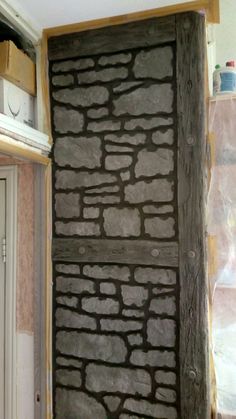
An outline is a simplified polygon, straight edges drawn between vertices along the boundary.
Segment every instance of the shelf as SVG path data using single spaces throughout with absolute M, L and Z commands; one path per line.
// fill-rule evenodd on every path
M 39 131 L 9 117 L 3 114 L 0 114 L 0 134 L 6 136 L 15 141 L 18 145 L 23 144 L 28 146 L 36 150 L 47 156 L 51 149 L 51 145 L 49 143 L 49 136 Z

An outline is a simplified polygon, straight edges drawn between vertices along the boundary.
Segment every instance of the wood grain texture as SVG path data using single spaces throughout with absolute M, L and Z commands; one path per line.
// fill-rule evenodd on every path
M 190 13 L 177 16 L 177 99 L 179 148 L 178 163 L 178 193 L 179 215 L 179 236 L 180 240 L 179 251 L 180 279 L 180 373 L 181 397 L 181 419 L 210 419 L 209 365 L 208 334 L 207 286 L 205 252 L 205 187 L 206 181 L 205 172 L 206 168 L 205 161 L 206 144 L 205 135 L 205 97 L 204 92 L 205 32 L 204 17 L 194 13 Z
M 23 158 L 29 161 L 36 162 L 41 164 L 46 165 L 50 164 L 51 160 L 51 159 L 36 152 L 32 151 L 27 148 L 22 147 L 8 142 L 11 138 L 5 135 L 0 134 L 0 152 L 11 156 Z
M 196 0 L 185 3 L 180 3 L 168 6 L 162 7 L 126 14 L 124 15 L 114 16 L 106 18 L 96 19 L 88 21 L 48 28 L 44 29 L 44 34 L 48 39 L 54 36 L 58 36 L 67 34 L 100 28 L 102 27 L 113 26 L 136 21 L 158 17 L 166 16 L 184 12 L 191 11 L 207 10 L 209 6 L 209 2 L 216 2 L 219 0 Z
M 136 240 L 117 240 L 95 239 L 63 239 L 57 238 L 53 240 L 53 261 L 84 262 L 118 263 L 131 264 L 137 264 L 163 266 L 178 267 L 178 245 L 174 242 L 163 242 Z M 153 249 L 157 249 L 159 253 L 158 256 L 152 256 Z
M 117 26 L 89 31 L 81 32 L 78 36 L 78 33 L 74 33 L 63 36 L 50 38 L 48 42 L 48 54 L 49 60 L 57 60 L 71 58 L 81 56 L 98 54 L 113 53 L 137 47 L 143 47 L 170 42 L 175 40 L 175 19 L 173 15 L 169 17 L 155 19 L 151 19 L 147 22 L 134 22 L 122 25 L 122 31 L 120 26 Z

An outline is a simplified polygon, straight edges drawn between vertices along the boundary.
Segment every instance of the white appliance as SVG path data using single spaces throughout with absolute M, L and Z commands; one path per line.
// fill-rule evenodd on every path
M 35 98 L 27 93 L 26 92 L 7 80 L 0 77 L 0 112 L 10 117 L 31 127 L 35 127 Z

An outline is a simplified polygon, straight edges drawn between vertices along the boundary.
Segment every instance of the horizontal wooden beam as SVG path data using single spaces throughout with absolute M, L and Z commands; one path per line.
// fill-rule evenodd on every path
M 1 153 L 12 156 L 25 159 L 29 161 L 45 165 L 49 165 L 51 163 L 51 159 L 39 153 L 32 151 L 28 148 L 19 146 L 8 142 L 8 137 L 0 134 L 0 153 Z
M 48 56 L 49 60 L 57 60 L 82 56 L 89 56 L 101 53 L 113 53 L 138 47 L 145 47 L 175 41 L 175 15 L 163 18 L 156 19 L 150 19 L 147 26 L 146 21 L 132 22 L 122 26 L 122 31 L 119 26 L 115 26 L 79 33 L 73 33 L 63 36 L 57 37 L 53 37 L 48 40 Z M 129 34 L 132 33 L 132 38 Z
M 186 2 L 159 8 L 152 9 L 138 12 L 131 13 L 123 15 L 93 20 L 66 25 L 48 28 L 44 30 L 44 35 L 47 38 L 73 33 L 86 31 L 87 30 L 96 29 L 108 26 L 113 26 L 136 21 L 153 18 L 154 17 L 159 17 L 171 15 L 188 11 L 192 11 L 207 10 L 209 6 L 211 0 L 196 0 L 194 1 Z
M 53 261 L 70 262 L 116 263 L 133 264 L 137 264 L 176 267 L 178 266 L 178 245 L 174 242 L 164 242 L 137 240 L 88 239 L 79 239 L 73 238 L 65 239 L 57 238 L 53 240 L 52 253 Z

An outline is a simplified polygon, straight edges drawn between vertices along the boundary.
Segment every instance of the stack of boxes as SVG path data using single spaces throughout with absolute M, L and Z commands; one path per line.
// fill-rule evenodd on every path
M 0 113 L 4 114 L 31 127 L 35 127 L 35 115 L 34 115 L 36 88 L 35 65 L 31 59 L 22 51 L 17 48 L 12 41 L 0 42 Z

